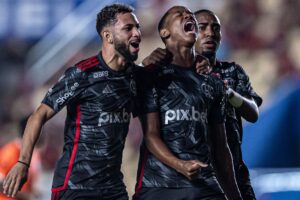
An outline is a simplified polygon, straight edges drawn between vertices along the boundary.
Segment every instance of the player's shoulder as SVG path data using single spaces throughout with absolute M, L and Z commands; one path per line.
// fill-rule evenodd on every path
M 96 70 L 99 69 L 100 62 L 97 56 L 93 56 L 93 57 L 88 58 L 80 61 L 74 65 L 70 67 L 67 68 L 65 72 L 65 75 L 68 76 L 82 77 L 83 78 L 87 76 L 87 74 Z
M 137 82 L 137 84 L 143 84 L 141 85 L 147 84 L 151 84 L 154 79 L 155 75 L 154 71 L 153 70 L 146 67 L 139 66 L 135 66 L 135 79 Z
M 143 66 L 139 66 L 141 65 L 134 64 L 134 68 L 136 73 L 142 73 L 147 69 Z
M 136 74 L 143 76 L 153 76 L 155 75 L 162 70 L 163 67 L 159 65 L 155 65 L 143 66 L 138 66 L 137 64 L 136 69 Z
M 231 61 L 223 61 L 217 60 L 216 66 L 219 68 L 223 69 L 224 70 L 228 69 L 237 70 L 242 70 L 244 71 L 242 66 L 239 64 L 235 62 Z
M 76 67 L 82 70 L 83 71 L 89 71 L 94 68 L 98 66 L 99 66 L 100 62 L 100 61 L 97 55 L 90 57 L 79 62 L 75 64 L 75 68 Z
M 231 68 L 235 68 L 237 67 L 237 63 L 232 61 L 223 61 L 217 60 L 216 65 L 217 67 L 223 69 L 223 70 L 226 69 L 224 70 Z

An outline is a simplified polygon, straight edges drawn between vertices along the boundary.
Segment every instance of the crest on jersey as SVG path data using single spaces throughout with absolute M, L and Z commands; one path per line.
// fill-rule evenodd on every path
M 207 98 L 212 99 L 213 99 L 213 87 L 207 84 L 203 83 L 201 86 L 201 89 Z

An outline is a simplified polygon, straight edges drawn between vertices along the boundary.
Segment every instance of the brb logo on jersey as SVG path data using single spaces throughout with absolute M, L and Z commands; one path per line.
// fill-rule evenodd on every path
M 165 124 L 169 124 L 169 122 L 180 121 L 198 121 L 207 122 L 207 113 L 205 112 L 200 113 L 199 111 L 195 110 L 195 109 L 194 105 L 191 110 L 178 109 L 174 110 L 168 110 L 165 114 Z
M 73 85 L 74 86 L 71 86 L 70 90 L 65 93 L 56 100 L 56 104 L 57 102 L 60 106 L 61 105 L 70 97 L 74 95 L 74 92 L 79 85 L 76 81 Z
M 103 77 L 107 77 L 109 75 L 108 71 L 99 71 L 101 72 L 97 72 L 93 73 L 93 78 L 95 79 Z
M 130 118 L 130 114 L 124 109 L 123 108 L 122 112 L 102 112 L 100 115 L 98 122 L 98 126 L 102 126 L 103 124 L 114 123 L 129 123 Z

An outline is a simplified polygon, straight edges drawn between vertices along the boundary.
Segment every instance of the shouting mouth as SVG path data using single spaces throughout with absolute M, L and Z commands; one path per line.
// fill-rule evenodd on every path
M 134 52 L 138 52 L 139 50 L 140 41 L 138 40 L 134 40 L 136 41 L 132 41 L 131 40 L 130 45 L 132 48 Z
M 184 25 L 184 31 L 187 33 L 191 33 L 195 34 L 196 32 L 196 26 L 195 22 L 191 21 L 187 21 Z

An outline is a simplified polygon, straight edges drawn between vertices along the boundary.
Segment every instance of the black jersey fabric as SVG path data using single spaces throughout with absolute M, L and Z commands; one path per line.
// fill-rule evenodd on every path
M 262 98 L 256 93 L 251 85 L 249 77 L 241 66 L 233 62 L 222 62 L 218 61 L 216 65 L 213 69 L 213 73 L 219 74 L 221 79 L 227 81 L 229 87 L 241 95 L 249 98 L 253 98 L 259 107 L 262 103 Z M 242 119 L 240 114 L 235 110 L 233 106 L 228 103 L 226 106 L 226 128 L 229 145 L 231 149 L 233 155 L 235 167 L 237 169 L 239 165 L 239 160 L 241 160 L 241 156 L 239 152 L 240 145 L 242 141 L 243 130 L 242 127 Z
M 133 109 L 132 96 L 135 96 L 135 85 L 132 73 L 127 70 L 121 71 L 115 71 L 109 68 L 104 61 L 101 54 L 87 59 L 80 62 L 66 70 L 64 74 L 52 88 L 51 87 L 42 102 L 52 108 L 55 112 L 59 112 L 65 105 L 67 109 L 67 115 L 65 123 L 63 153 L 56 166 L 53 182 L 52 191 L 55 192 L 67 189 L 80 189 L 84 190 L 112 188 L 117 187 L 125 187 L 123 180 L 123 176 L 120 170 L 122 159 L 122 153 L 130 119 L 130 114 Z M 128 69 L 135 67 L 129 66 Z
M 147 75 L 137 77 L 137 83 L 139 103 L 139 113 L 140 115 L 152 112 L 159 112 L 161 127 L 161 135 L 162 139 L 174 155 L 184 160 L 198 160 L 210 164 L 209 129 L 209 123 L 223 123 L 225 116 L 225 106 L 224 108 L 225 90 L 222 81 L 216 77 L 197 74 L 193 68 L 187 68 L 174 65 L 167 66 L 160 66 L 153 69 L 143 71 Z M 221 190 L 217 181 L 211 165 L 202 169 L 195 180 L 191 181 L 173 169 L 164 164 L 148 151 L 144 143 L 141 146 L 135 199 L 140 188 L 145 187 L 177 188 L 188 187 L 200 187 L 203 189 L 214 190 L 219 194 Z
M 249 171 L 243 160 L 241 147 L 243 135 L 242 118 L 240 114 L 235 110 L 233 106 L 228 103 L 226 106 L 226 123 L 225 123 L 228 142 L 232 155 L 234 163 L 234 166 L 237 182 L 243 198 L 246 199 L 255 199 L 255 195 L 253 189 L 251 185 Z M 217 61 L 216 65 L 213 69 L 213 73 L 219 74 L 221 79 L 227 81 L 229 87 L 241 95 L 249 98 L 253 98 L 259 107 L 262 103 L 262 98 L 256 93 L 251 85 L 249 77 L 241 66 L 233 62 L 225 62 Z

